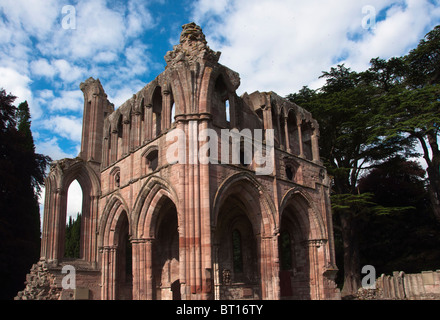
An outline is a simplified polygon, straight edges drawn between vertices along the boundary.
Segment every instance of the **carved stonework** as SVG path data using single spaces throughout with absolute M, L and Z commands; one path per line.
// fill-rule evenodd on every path
M 182 61 L 193 62 L 200 62 L 204 60 L 207 61 L 218 62 L 221 52 L 215 52 L 209 48 L 206 40 L 201 28 L 192 22 L 183 26 L 179 45 L 174 46 L 173 51 L 170 51 L 166 54 L 165 59 L 168 65 L 172 65 Z
M 230 285 L 231 283 L 231 271 L 228 269 L 224 269 L 222 272 L 222 283 L 225 285 Z

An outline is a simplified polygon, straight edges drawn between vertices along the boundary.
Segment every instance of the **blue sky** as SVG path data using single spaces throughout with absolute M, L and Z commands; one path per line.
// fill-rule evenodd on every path
M 307 0 L 200 0 L 196 1 L 140 0 L 72 0 L 68 1 L 48 0 L 0 0 L 0 86 L 18 97 L 16 103 L 27 100 L 31 107 L 32 126 L 37 152 L 46 154 L 55 159 L 78 156 L 81 137 L 83 98 L 78 84 L 90 77 L 99 78 L 111 102 L 118 107 L 165 69 L 164 55 L 178 42 L 182 24 L 194 21 L 202 27 L 211 49 L 223 52 L 219 62 L 240 73 L 242 79 L 238 94 L 256 91 L 274 91 L 283 96 L 298 91 L 304 84 L 316 89 L 322 84 L 321 73 L 342 62 L 356 71 L 366 70 L 372 57 L 388 58 L 403 55 L 416 46 L 421 38 L 440 22 L 440 0 Z M 75 29 L 62 28 L 68 13 L 62 9 L 68 4 L 74 9 Z

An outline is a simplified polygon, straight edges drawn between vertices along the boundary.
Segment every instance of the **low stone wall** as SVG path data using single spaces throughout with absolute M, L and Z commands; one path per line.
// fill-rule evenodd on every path
M 376 281 L 376 289 L 366 289 L 360 288 L 357 295 L 357 299 L 364 300 L 440 300 L 440 270 L 434 271 L 422 271 L 421 273 L 413 274 L 407 274 L 402 271 L 400 272 L 395 272 L 391 275 L 386 275 L 382 274 Z
M 15 300 L 100 300 L 100 271 L 91 266 L 84 261 L 78 259 L 74 259 L 60 264 L 54 265 L 42 259 L 32 266 L 30 273 L 26 275 L 25 289 L 17 293 Z M 66 274 L 61 271 L 64 265 L 69 265 L 73 267 L 76 273 L 75 278 L 75 289 L 63 289 L 62 282 Z
M 435 271 L 425 271 L 415 274 L 407 274 L 403 272 L 393 272 L 392 276 L 383 275 L 377 279 L 376 284 L 377 288 L 381 288 L 383 293 L 383 297 L 389 299 L 440 299 L 440 270 Z

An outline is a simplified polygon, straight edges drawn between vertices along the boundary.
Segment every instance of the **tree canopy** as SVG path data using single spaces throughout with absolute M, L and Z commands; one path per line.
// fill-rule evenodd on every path
M 322 87 L 316 90 L 304 86 L 299 92 L 288 95 L 287 98 L 310 111 L 320 126 L 320 147 L 321 157 L 332 179 L 332 191 L 331 196 L 336 236 L 336 241 L 340 241 L 343 262 L 338 263 L 344 269 L 343 294 L 355 294 L 360 284 L 361 241 L 369 241 L 359 236 L 365 225 L 383 215 L 394 216 L 404 212 L 408 213 L 421 203 L 408 204 L 405 200 L 389 202 L 378 196 L 382 192 L 380 186 L 365 188 L 366 181 L 372 181 L 374 176 L 385 184 L 386 178 L 380 175 L 378 170 L 384 170 L 386 164 L 393 164 L 405 171 L 406 177 L 410 177 L 408 171 L 412 164 L 399 162 L 395 159 L 406 159 L 419 156 L 420 145 L 427 167 L 427 187 L 430 196 L 429 209 L 440 220 L 440 154 L 438 143 L 440 116 L 440 26 L 437 26 L 422 39 L 417 47 L 404 56 L 387 59 L 373 58 L 369 69 L 361 72 L 355 72 L 343 64 L 332 68 L 321 75 L 326 81 Z M 413 179 L 411 187 L 420 191 L 420 183 Z M 369 173 L 373 176 L 361 183 L 360 179 Z M 399 195 L 403 198 L 405 190 L 399 189 Z

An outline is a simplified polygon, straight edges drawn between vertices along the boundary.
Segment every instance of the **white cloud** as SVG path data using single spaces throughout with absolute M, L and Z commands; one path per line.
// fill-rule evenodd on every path
M 411 49 L 416 47 L 419 41 L 436 23 L 430 19 L 440 19 L 440 7 L 436 7 L 424 0 L 406 0 L 406 6 L 393 6 L 387 13 L 386 19 L 377 23 L 375 28 L 359 43 L 353 43 L 347 42 L 347 47 L 351 49 L 349 57 L 344 62 L 356 69 L 364 69 L 368 68 L 370 59 L 375 57 L 388 58 L 405 54 Z
M 47 105 L 50 111 L 54 112 L 59 111 L 83 111 L 84 101 L 83 93 L 78 89 L 77 90 L 67 91 L 61 91 L 60 96 L 53 99 L 47 102 Z
M 118 56 L 115 52 L 111 51 L 102 51 L 93 57 L 93 61 L 97 62 L 98 63 L 109 63 L 115 61 L 118 57 Z
M 11 93 L 18 98 L 17 99 L 16 102 L 20 102 L 26 100 L 32 100 L 32 94 L 29 88 L 30 82 L 31 82 L 30 78 L 25 75 L 19 73 L 13 69 L 0 67 L 0 87 L 3 87 L 7 93 Z
M 54 136 L 54 137 L 40 141 L 36 141 L 35 146 L 36 144 L 36 152 L 40 154 L 48 155 L 53 161 L 58 160 L 66 158 L 72 158 L 76 157 L 77 154 L 71 154 L 67 153 L 60 147 L 59 143 L 58 138 Z
M 42 110 L 38 104 L 34 102 L 33 95 L 30 89 L 31 80 L 28 76 L 21 74 L 14 69 L 8 68 L 0 67 L 0 88 L 5 89 L 6 93 L 11 94 L 17 97 L 14 103 L 17 105 L 22 102 L 26 100 L 28 103 L 30 109 L 31 117 L 34 119 L 38 119 L 42 114 Z
M 82 77 L 84 77 L 85 73 L 85 69 L 75 66 L 71 66 L 71 64 L 67 61 L 63 59 L 58 59 L 53 62 L 53 65 L 56 67 L 61 79 L 62 80 L 66 82 L 72 82 L 77 81 Z
M 5 12 L 9 26 L 13 26 L 17 30 L 23 30 L 28 35 L 32 35 L 42 40 L 48 33 L 50 33 L 57 18 L 61 11 L 61 7 L 56 0 L 2 0 L 0 7 Z M 24 37 L 23 34 L 18 34 L 19 37 Z M 14 32 L 14 37 L 17 35 Z
M 80 143 L 81 139 L 82 129 L 82 119 L 72 116 L 53 116 L 48 119 L 44 120 L 41 125 L 64 138 Z
M 320 84 L 318 77 L 337 63 L 345 62 L 354 69 L 368 67 L 369 60 L 377 56 L 388 58 L 392 55 L 402 55 L 411 47 L 415 47 L 426 30 L 434 26 L 433 21 L 439 21 L 440 17 L 428 0 L 363 0 L 359 1 L 345 0 L 334 1 L 264 0 L 257 1 L 249 0 L 234 0 L 214 1 L 200 0 L 194 4 L 194 20 L 202 25 L 211 48 L 222 52 L 221 63 L 240 73 L 242 81 L 238 93 L 273 90 L 282 95 L 298 91 L 303 85 Z M 366 5 L 372 5 L 378 14 L 395 2 L 407 4 L 404 10 L 399 6 L 389 11 L 387 19 L 377 23 L 376 31 L 362 29 L 363 14 L 361 9 Z M 358 40 L 349 39 L 349 34 L 358 34 Z M 428 16 L 436 15 L 434 20 L 427 19 Z
M 55 67 L 49 63 L 46 59 L 42 58 L 39 59 L 31 62 L 30 66 L 31 70 L 34 75 L 46 77 L 50 78 L 54 77 L 57 71 Z

